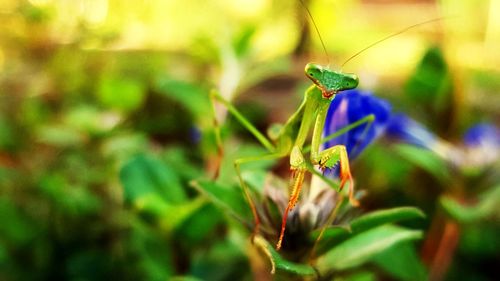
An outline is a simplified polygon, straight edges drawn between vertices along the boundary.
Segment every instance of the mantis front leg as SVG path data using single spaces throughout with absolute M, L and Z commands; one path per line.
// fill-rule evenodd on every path
M 278 241 L 276 245 L 276 249 L 280 250 L 283 239 L 287 220 L 289 211 L 294 208 L 299 198 L 300 193 L 304 179 L 305 173 L 307 170 L 307 165 L 300 149 L 298 146 L 294 146 L 290 154 L 290 166 L 291 174 L 290 191 L 289 201 L 282 218 L 282 224 Z
M 349 161 L 345 145 L 337 145 L 320 152 L 319 156 L 313 161 L 318 163 L 319 167 L 323 170 L 327 168 L 333 168 L 338 162 L 340 165 L 340 180 L 341 178 L 340 189 L 342 190 L 346 182 L 349 181 L 349 200 L 352 206 L 359 206 L 359 202 L 354 198 L 354 184 L 350 170 Z
M 354 185 L 350 169 L 349 161 L 346 148 L 344 145 L 337 145 L 322 151 L 319 151 L 322 141 L 321 139 L 328 109 L 330 103 L 322 102 L 318 108 L 318 112 L 313 132 L 311 148 L 311 163 L 314 165 L 318 165 L 323 170 L 327 168 L 333 168 L 338 162 L 340 165 L 340 177 L 341 181 L 340 186 L 340 190 L 342 190 L 346 182 L 349 181 L 349 200 L 352 206 L 358 206 L 359 202 L 354 197 Z

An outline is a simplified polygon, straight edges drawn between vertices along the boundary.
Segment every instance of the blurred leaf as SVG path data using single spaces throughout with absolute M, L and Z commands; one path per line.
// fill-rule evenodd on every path
M 80 216 L 88 214 L 96 213 L 101 209 L 102 205 L 101 199 L 93 193 L 87 187 L 72 183 L 70 181 L 64 174 L 54 173 L 55 174 L 42 176 L 39 183 L 40 189 L 51 201 L 54 207 L 59 208 L 60 211 L 67 214 L 75 216 Z
M 435 110 L 442 113 L 450 107 L 451 91 L 452 83 L 448 73 L 447 66 L 442 52 L 437 46 L 429 49 L 422 59 L 415 72 L 406 85 L 406 91 L 413 101 L 425 106 L 430 103 L 433 104 Z
M 349 225 L 332 227 L 328 228 L 324 231 L 321 243 L 323 248 L 329 248 L 346 239 L 362 232 L 385 224 L 394 223 L 402 221 L 420 218 L 424 218 L 425 214 L 417 208 L 411 207 L 399 207 L 390 209 L 374 211 L 357 218 L 353 219 Z M 315 240 L 319 234 L 319 231 L 314 231 L 311 239 Z
M 248 276 L 250 271 L 247 258 L 244 252 L 240 251 L 239 247 L 227 240 L 217 242 L 213 243 L 213 246 L 200 253 L 199 255 L 195 255 L 192 260 L 191 266 L 189 270 L 190 275 L 205 280 L 223 281 L 224 280 L 246 280 L 245 276 Z
M 5 243 L 3 242 L 1 243 L 0 244 L 0 263 L 3 264 L 6 262 L 9 257 L 7 250 L 3 243 Z
M 176 239 L 179 243 L 187 245 L 190 248 L 194 247 L 202 242 L 208 242 L 207 239 L 209 235 L 215 232 L 216 227 L 223 219 L 221 212 L 212 204 L 205 203 L 198 208 L 194 209 L 185 219 L 181 220 L 175 230 Z M 175 216 L 174 212 L 171 216 Z
M 318 259 L 317 268 L 322 272 L 327 272 L 333 269 L 341 270 L 358 266 L 373 258 L 377 254 L 403 241 L 413 240 L 422 238 L 422 231 L 411 230 L 391 225 L 383 225 L 357 235 L 345 241 L 332 249 Z
M 99 100 L 104 106 L 125 111 L 131 111 L 140 107 L 144 101 L 146 96 L 146 90 L 142 82 L 127 77 L 117 77 L 105 76 L 99 81 L 97 93 Z
M 289 57 L 280 57 L 264 63 L 256 63 L 256 65 L 252 67 L 251 71 L 249 71 L 243 76 L 238 89 L 240 90 L 247 89 L 260 83 L 274 76 L 277 76 L 281 74 L 287 74 L 291 67 L 292 62 Z M 293 89 L 293 85 L 290 85 L 290 90 Z
M 212 115 L 211 104 L 208 95 L 208 91 L 196 84 L 162 77 L 156 83 L 156 89 L 161 93 L 181 103 L 186 109 L 190 111 L 191 115 L 196 117 L 199 122 L 203 122 L 203 124 L 212 124 Z
M 117 160 L 121 163 L 127 161 L 134 155 L 142 151 L 148 147 L 148 141 L 147 136 L 143 134 L 138 132 L 125 132 L 121 133 L 116 133 L 110 136 L 105 139 L 100 147 L 101 152 L 106 156 L 112 157 Z
M 399 144 L 394 146 L 397 153 L 405 159 L 426 171 L 435 177 L 442 182 L 445 183 L 449 182 L 451 179 L 451 175 L 446 162 L 441 158 L 433 152 L 426 149 L 421 148 L 410 145 L 403 144 Z
M 310 275 L 316 275 L 317 273 L 313 267 L 306 264 L 302 264 L 291 262 L 285 259 L 275 250 L 273 246 L 268 243 L 264 238 L 260 236 L 256 236 L 254 239 L 254 244 L 261 250 L 265 253 L 270 260 L 272 264 L 272 268 L 273 272 L 276 269 L 281 270 L 299 275 L 307 276 Z
M 203 281 L 203 279 L 199 279 L 195 277 L 189 276 L 176 276 L 172 278 L 169 280 L 174 281 Z
M 0 117 L 0 150 L 10 150 L 16 146 L 16 137 L 12 126 L 1 114 Z
M 426 269 L 419 257 L 414 246 L 410 243 L 400 243 L 376 255 L 372 260 L 376 264 L 395 277 L 399 280 L 408 281 L 412 281 L 427 280 L 427 274 Z
M 461 226 L 460 231 L 461 229 L 460 238 L 459 251 L 468 257 L 469 260 L 473 260 L 476 264 L 490 260 L 496 259 L 500 250 L 500 238 L 498 234 L 500 230 L 500 224 L 495 222 L 493 223 L 488 221 L 478 224 L 468 224 Z
M 251 217 L 250 208 L 247 203 L 240 188 L 222 186 L 216 183 L 209 181 L 194 181 L 190 184 L 204 194 L 215 204 L 221 208 L 241 221 L 246 222 Z
M 361 232 L 366 230 L 380 225 L 389 223 L 393 223 L 405 220 L 421 218 L 425 218 L 425 214 L 417 208 L 413 207 L 399 207 L 390 209 L 374 211 L 359 217 L 353 220 L 350 225 L 353 232 Z
M 173 233 L 174 229 L 180 227 L 181 224 L 190 217 L 199 214 L 199 210 L 203 208 L 207 203 L 206 201 L 201 198 L 197 198 L 193 200 L 189 200 L 182 203 L 173 205 L 168 203 L 159 195 L 154 193 L 151 193 L 142 197 L 135 201 L 136 208 L 143 214 L 152 216 L 159 221 L 161 228 L 164 232 L 169 234 Z
M 33 6 L 35 5 L 22 5 L 19 10 L 20 10 L 21 15 L 27 20 L 27 22 L 34 24 L 35 23 L 40 23 L 40 24 L 48 22 L 54 15 L 50 13 L 52 11 L 49 9 L 44 8 Z
M 256 26 L 248 26 L 242 30 L 241 33 L 236 36 L 233 43 L 233 47 L 237 56 L 241 58 L 243 58 L 248 55 L 249 50 L 252 46 L 251 44 L 251 40 L 256 31 Z
M 376 281 L 377 279 L 377 275 L 376 277 L 375 273 L 367 271 L 358 271 L 354 273 L 349 275 L 344 279 L 345 278 L 337 279 L 332 279 L 335 281 L 339 280 L 352 281 Z
M 96 280 L 108 280 L 112 278 L 110 271 L 112 267 L 112 262 L 107 254 L 102 250 L 95 250 L 89 249 L 84 251 L 78 252 L 69 258 L 66 269 L 69 279 Z
M 132 224 L 130 241 L 127 244 L 130 249 L 135 252 L 136 258 L 136 262 L 132 265 L 137 266 L 141 269 L 143 278 L 147 280 L 161 281 L 166 280 L 173 274 L 174 270 L 172 251 L 163 236 L 159 234 L 152 229 L 138 221 L 133 221 Z
M 48 124 L 40 126 L 36 132 L 37 137 L 37 141 L 46 144 L 57 146 L 69 146 L 82 144 L 84 141 L 84 135 L 82 134 L 74 128 L 68 126 L 64 126 L 57 124 Z
M 183 178 L 191 180 L 192 179 L 201 177 L 203 175 L 203 171 L 200 167 L 193 165 L 193 161 L 188 158 L 188 151 L 187 151 L 181 147 L 175 147 L 171 146 L 171 147 L 164 149 L 166 150 L 162 153 L 162 157 L 165 161 L 167 163 L 177 171 Z
M 164 200 L 169 203 L 175 204 L 183 202 L 186 198 L 186 194 L 178 176 L 174 170 L 169 166 L 155 157 L 142 154 L 134 157 L 127 162 L 122 168 L 120 172 L 120 179 L 124 188 L 124 197 L 127 202 L 133 202 L 151 193 L 158 194 Z
M 449 215 L 454 219 L 462 223 L 471 223 L 480 221 L 490 217 L 500 218 L 500 212 L 498 208 L 500 204 L 500 186 L 497 186 L 485 192 L 479 196 L 479 200 L 476 204 L 468 206 L 462 204 L 451 197 L 447 196 L 440 196 L 440 204 Z
M 114 114 L 110 112 L 103 112 L 99 111 L 96 107 L 88 106 L 79 106 L 71 109 L 65 116 L 65 123 L 72 128 L 76 128 L 80 131 L 93 134 L 102 133 L 113 128 L 119 122 L 121 118 L 118 114 Z
M 0 245 L 0 255 L 8 255 L 6 252 L 2 254 L 2 243 L 14 243 L 14 246 L 19 246 L 22 244 L 26 243 L 33 238 L 36 233 L 36 229 L 34 224 L 26 219 L 16 207 L 6 198 L 0 198 L 0 221 L 2 222 L 0 225 L 0 241 L 2 242 Z

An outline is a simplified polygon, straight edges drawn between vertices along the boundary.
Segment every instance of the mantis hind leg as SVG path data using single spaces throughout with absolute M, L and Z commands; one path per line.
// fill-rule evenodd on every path
M 256 205 L 251 195 L 250 189 L 245 182 L 242 175 L 241 170 L 241 165 L 246 163 L 278 159 L 283 157 L 283 155 L 278 153 L 274 153 L 276 154 L 271 154 L 260 156 L 242 158 L 235 160 L 234 165 L 237 176 L 244 195 L 250 207 L 252 214 L 254 218 L 254 228 L 252 232 L 252 242 L 255 237 L 259 232 L 260 225 L 260 221 Z
M 213 114 L 213 120 L 215 137 L 218 153 L 218 158 L 216 162 L 215 169 L 214 178 L 217 179 L 220 169 L 220 164 L 222 160 L 223 156 L 223 148 L 219 122 L 217 119 L 215 106 L 216 102 L 219 102 L 226 107 L 229 112 L 235 117 L 235 119 L 253 135 L 269 152 L 273 152 L 277 150 L 276 149 L 269 139 L 268 139 L 252 125 L 250 121 L 243 116 L 232 104 L 219 94 L 215 89 L 210 92 L 210 99 L 212 104 Z

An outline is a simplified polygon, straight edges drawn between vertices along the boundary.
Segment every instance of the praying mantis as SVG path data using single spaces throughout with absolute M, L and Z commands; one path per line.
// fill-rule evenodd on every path
M 322 170 L 332 167 L 338 163 L 340 164 L 340 190 L 349 181 L 349 200 L 354 207 L 360 204 L 354 197 L 354 186 L 350 169 L 348 156 L 345 146 L 339 145 L 320 151 L 324 124 L 330 103 L 338 92 L 356 88 L 359 83 L 358 77 L 354 74 L 331 70 L 318 64 L 308 63 L 305 68 L 305 75 L 314 83 L 306 91 L 302 103 L 296 111 L 281 128 L 277 129 L 277 134 L 273 135 L 269 139 L 261 133 L 233 106 L 216 92 L 211 92 L 212 99 L 220 102 L 226 106 L 229 112 L 259 140 L 268 150 L 270 154 L 262 156 L 237 159 L 234 164 L 239 181 L 253 214 L 255 222 L 254 233 L 258 232 L 260 221 L 248 187 L 242 177 L 240 166 L 245 163 L 255 161 L 276 159 L 288 156 L 291 170 L 290 188 L 291 192 L 288 203 L 283 215 L 281 229 L 276 248 L 280 250 L 285 231 L 288 214 L 298 201 L 305 174 L 308 169 L 307 161 L 303 154 L 304 146 L 312 126 L 313 126 L 309 161 L 311 165 L 316 165 Z
M 256 129 L 234 106 L 215 91 L 210 94 L 212 103 L 221 102 L 227 109 L 268 151 L 267 155 L 237 159 L 234 163 L 235 170 L 241 187 L 254 217 L 254 229 L 252 237 L 258 234 L 260 221 L 255 204 L 252 199 L 249 189 L 242 176 L 241 167 L 245 163 L 289 157 L 290 173 L 289 200 L 283 214 L 280 233 L 276 246 L 277 251 L 281 248 L 285 231 L 288 214 L 294 207 L 298 200 L 307 170 L 314 172 L 314 167 L 324 170 L 339 164 L 340 191 L 348 183 L 349 202 L 353 206 L 358 206 L 359 202 L 354 198 L 354 184 L 350 169 L 348 154 L 345 145 L 336 145 L 321 151 L 321 144 L 331 137 L 322 138 L 326 118 L 329 106 L 336 94 L 346 90 L 355 89 L 359 83 L 359 79 L 357 75 L 340 71 L 331 70 L 327 67 L 313 63 L 308 63 L 305 67 L 305 75 L 313 84 L 305 91 L 303 100 L 299 107 L 284 124 L 277 128 L 267 137 Z M 346 61 L 343 65 L 362 52 L 379 43 L 404 32 L 411 28 L 442 19 L 438 18 L 413 25 L 378 41 L 361 50 Z M 348 126 L 350 128 L 373 122 L 375 117 L 370 115 Z M 309 160 L 303 155 L 309 148 L 304 147 L 312 128 Z M 326 54 L 326 49 L 309 10 L 305 7 L 317 31 Z M 217 142 L 220 143 L 220 135 L 216 134 Z

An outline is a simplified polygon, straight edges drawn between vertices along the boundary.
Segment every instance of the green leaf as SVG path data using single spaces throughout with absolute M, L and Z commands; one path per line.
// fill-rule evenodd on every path
M 247 26 L 238 34 L 234 40 L 233 45 L 234 50 L 236 54 L 239 58 L 241 58 L 248 54 L 251 49 L 252 45 L 251 45 L 254 34 L 255 36 L 256 30 L 255 26 Z
M 373 262 L 390 274 L 400 280 L 407 281 L 411 281 L 428 280 L 425 266 L 422 263 L 414 247 L 411 243 L 400 243 L 400 244 L 393 246 L 377 255 L 373 258 Z
M 135 207 L 140 211 L 142 215 L 150 215 L 151 217 L 158 218 L 162 230 L 168 233 L 172 233 L 174 229 L 178 227 L 190 217 L 196 215 L 203 206 L 209 204 L 207 201 L 202 198 L 195 198 L 195 199 L 186 201 L 180 204 L 175 204 L 175 205 L 167 203 L 162 197 L 155 193 L 150 193 L 134 201 Z
M 15 131 L 11 122 L 8 121 L 4 116 L 0 115 L 0 149 L 10 149 L 15 147 L 17 142 L 16 137 Z
M 118 114 L 113 114 L 109 112 L 104 112 L 100 111 L 95 107 L 85 105 L 81 105 L 68 110 L 64 117 L 64 124 L 69 127 L 74 128 L 81 132 L 93 134 L 100 134 L 112 129 L 116 125 L 117 125 L 121 118 Z
M 405 144 L 401 144 L 399 145 L 395 145 L 395 149 L 398 154 L 410 162 L 426 171 L 435 177 L 443 183 L 450 182 L 451 176 L 447 163 L 435 153 L 429 150 Z
M 172 281 L 204 281 L 201 279 L 199 279 L 195 277 L 189 276 L 176 276 L 169 279 Z
M 2 222 L 0 225 L 0 233 L 2 240 L 0 244 L 0 256 L 9 254 L 6 252 L 2 253 L 2 251 L 7 249 L 1 249 L 4 243 L 11 243 L 16 246 L 18 246 L 26 243 L 33 239 L 37 232 L 36 225 L 31 221 L 24 216 L 17 207 L 13 204 L 9 198 L 2 197 L 0 200 L 0 219 Z
M 380 210 L 372 212 L 352 220 L 351 224 L 351 228 L 353 232 L 358 233 L 372 228 L 378 226 L 385 224 L 398 222 L 400 221 L 421 218 L 425 218 L 425 214 L 419 209 L 414 207 L 398 207 L 384 210 Z
M 484 219 L 490 217 L 496 216 L 497 218 L 500 217 L 500 212 L 498 208 L 500 201 L 500 185 L 489 190 L 481 195 L 479 200 L 476 204 L 467 206 L 468 205 L 464 205 L 452 198 L 447 196 L 441 196 L 440 200 L 440 204 L 448 214 L 456 220 L 463 223 L 470 223 Z
M 318 259 L 317 266 L 320 272 L 327 272 L 332 269 L 341 270 L 358 266 L 370 260 L 376 255 L 393 246 L 401 242 L 418 239 L 422 238 L 422 232 L 403 228 L 391 225 L 383 225 L 357 235 L 345 241 L 332 249 Z
M 274 273 L 276 269 L 281 270 L 299 275 L 305 276 L 310 275 L 316 275 L 315 269 L 311 266 L 307 264 L 302 264 L 291 262 L 285 259 L 276 251 L 272 245 L 267 242 L 264 238 L 260 236 L 256 236 L 254 240 L 254 244 L 265 253 L 270 260 L 272 267 L 272 273 Z
M 67 215 L 77 216 L 81 216 L 85 214 L 94 214 L 99 212 L 102 207 L 102 203 L 99 197 L 91 191 L 88 187 L 80 185 L 81 184 L 71 182 L 67 175 L 60 173 L 54 173 L 41 176 L 38 184 L 39 186 L 39 190 L 51 201 L 52 205 Z
M 323 244 L 322 248 L 329 248 L 343 241 L 349 237 L 378 226 L 385 224 L 394 223 L 402 221 L 420 218 L 424 218 L 425 214 L 417 208 L 413 207 L 398 207 L 384 210 L 380 210 L 368 213 L 351 221 L 350 225 L 331 227 L 325 230 L 323 234 L 322 243 Z M 320 232 L 316 231 L 312 236 L 313 241 L 316 239 Z
M 45 124 L 36 129 L 36 138 L 39 142 L 50 145 L 58 147 L 71 146 L 76 146 L 84 144 L 84 136 L 79 131 L 74 128 L 57 124 Z
M 201 243 L 206 244 L 211 237 L 216 233 L 216 227 L 219 226 L 224 219 L 220 210 L 216 208 L 212 203 L 204 201 L 206 202 L 202 206 L 191 213 L 176 227 L 175 232 L 176 237 L 180 244 L 186 244 L 187 247 L 194 248 L 202 246 Z M 175 217 L 175 209 L 174 212 L 169 214 L 171 217 Z
M 180 103 L 194 116 L 196 116 L 198 121 L 210 126 L 212 120 L 212 115 L 211 105 L 208 94 L 208 91 L 196 84 L 184 81 L 161 77 L 156 83 L 156 90 Z
M 212 202 L 225 211 L 234 216 L 238 219 L 244 222 L 249 220 L 251 216 L 250 209 L 242 193 L 241 188 L 237 187 L 229 187 L 220 185 L 214 182 L 208 181 L 194 181 L 190 184 L 199 191 L 207 196 Z
M 124 165 L 120 172 L 120 179 L 124 188 L 124 194 L 126 202 L 133 202 L 151 193 L 155 193 L 161 196 L 166 202 L 174 204 L 184 202 L 187 196 L 178 176 L 173 169 L 158 159 L 147 155 L 137 155 Z
M 406 90 L 407 94 L 415 104 L 427 107 L 431 104 L 435 113 L 444 113 L 450 106 L 452 89 L 453 85 L 443 53 L 438 47 L 432 47 L 427 51 L 415 72 L 406 84 Z
M 98 98 L 103 105 L 112 108 L 127 111 L 135 110 L 142 105 L 146 96 L 145 86 L 139 81 L 123 77 L 104 77 L 99 82 L 97 93 Z
M 189 274 L 195 277 L 204 280 L 247 280 L 243 277 L 249 275 L 250 271 L 247 254 L 245 251 L 241 251 L 240 246 L 232 241 L 227 240 L 212 242 L 211 247 L 204 252 L 203 255 L 192 256 Z
M 158 233 L 155 229 L 150 227 L 139 220 L 131 220 L 131 232 L 127 242 L 127 250 L 131 252 L 137 259 L 137 261 L 129 266 L 138 268 L 144 275 L 144 279 L 149 280 L 169 280 L 169 277 L 175 273 L 173 251 L 170 245 L 162 234 Z
M 374 281 L 378 280 L 376 275 L 374 272 L 366 271 L 357 271 L 345 277 L 345 279 L 343 278 L 340 280 L 351 281 Z M 338 279 L 334 279 L 332 280 L 336 280 Z

